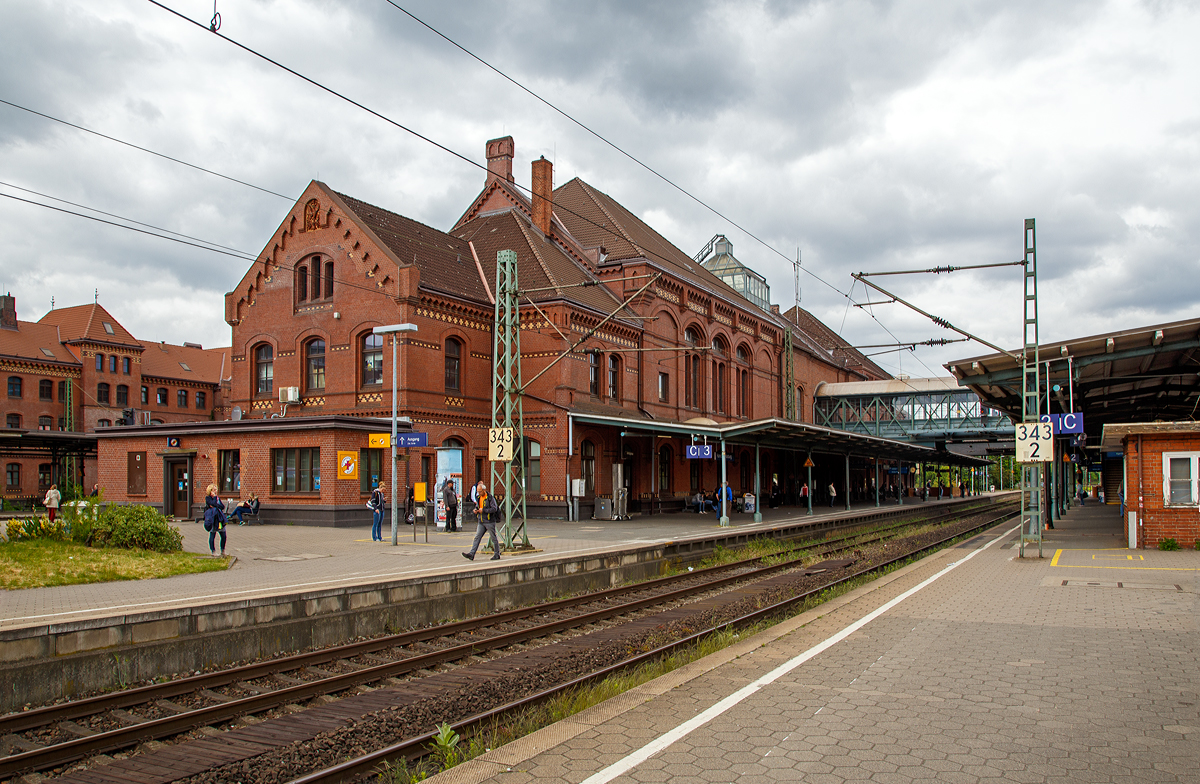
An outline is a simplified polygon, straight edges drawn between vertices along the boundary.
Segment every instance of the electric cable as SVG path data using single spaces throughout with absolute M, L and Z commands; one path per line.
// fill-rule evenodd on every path
M 200 171 L 271 195 L 290 200 L 291 198 L 271 190 L 253 184 L 182 160 L 120 139 L 43 113 L 0 98 L 0 103 L 44 118 L 108 140 Z
M 476 168 L 487 170 L 485 166 L 419 132 L 392 119 L 341 93 L 218 31 L 213 30 L 156 0 L 147 0 L 152 4 L 184 21 L 210 33 L 251 55 L 271 64 L 323 91 L 328 93 L 425 142 Z M 806 268 L 802 268 L 809 275 L 847 299 L 851 299 L 849 295 Z M 611 229 L 563 207 L 564 211 L 615 236 L 615 232 Z M 899 338 L 872 314 L 868 315 L 899 343 Z M 751 233 L 746 232 L 766 247 L 787 259 L 784 255 Z M 665 261 L 669 260 L 647 249 L 643 249 L 647 254 Z M 532 190 L 513 183 L 515 187 L 532 195 Z M 744 231 L 737 223 L 729 222 Z
M 252 256 L 248 252 L 195 237 L 121 216 L 116 214 L 90 207 L 19 186 L 0 180 L 0 185 L 82 209 L 94 212 L 131 223 L 191 240 L 227 250 Z

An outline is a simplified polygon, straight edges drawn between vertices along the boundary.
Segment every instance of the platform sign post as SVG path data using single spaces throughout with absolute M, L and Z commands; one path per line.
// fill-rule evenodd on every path
M 1035 219 L 1026 219 L 1024 223 L 1024 264 L 1022 382 L 1022 418 L 1017 427 L 1026 427 L 1027 440 L 1031 434 L 1038 453 L 1053 452 L 1045 447 L 1036 429 L 1040 419 L 1041 386 L 1038 350 L 1039 346 Z M 1044 507 L 1041 470 L 1042 462 L 1021 461 L 1018 451 L 1018 460 L 1021 464 L 1021 534 L 1019 556 L 1024 558 L 1026 545 L 1037 544 L 1038 558 L 1042 557 L 1042 539 Z M 1052 447 L 1053 431 L 1051 427 L 1050 439 Z

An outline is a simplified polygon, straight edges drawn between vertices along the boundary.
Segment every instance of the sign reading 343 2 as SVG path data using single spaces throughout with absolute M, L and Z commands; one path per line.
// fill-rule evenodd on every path
M 513 428 L 490 428 L 488 444 L 489 448 L 489 461 L 506 462 L 513 460 Z
M 1051 422 L 1039 422 L 1035 423 L 1016 423 L 1016 458 L 1018 462 L 1026 463 L 1035 462 L 1045 462 L 1053 460 L 1053 426 Z

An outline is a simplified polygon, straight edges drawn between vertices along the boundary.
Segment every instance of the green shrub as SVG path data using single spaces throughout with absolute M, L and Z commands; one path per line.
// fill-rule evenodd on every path
M 1158 549 L 1164 551 L 1176 551 L 1180 549 L 1180 546 L 1175 538 L 1165 538 L 1159 542 Z
M 6 528 L 7 540 L 11 542 L 43 539 L 61 541 L 66 541 L 70 539 L 64 520 L 60 515 L 52 524 L 47 515 L 18 518 L 12 518 L 7 521 Z
M 177 552 L 182 550 L 182 535 L 177 528 L 171 527 L 165 517 L 155 509 L 140 505 L 119 506 L 112 505 L 100 515 L 91 532 L 91 544 L 96 546 L 145 549 L 160 552 Z

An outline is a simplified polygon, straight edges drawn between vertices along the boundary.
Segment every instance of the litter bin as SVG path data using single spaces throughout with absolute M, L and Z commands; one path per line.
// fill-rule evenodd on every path
M 754 513 L 756 510 L 756 496 L 748 493 L 743 495 L 743 511 L 746 513 Z

